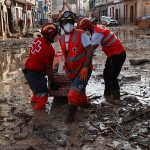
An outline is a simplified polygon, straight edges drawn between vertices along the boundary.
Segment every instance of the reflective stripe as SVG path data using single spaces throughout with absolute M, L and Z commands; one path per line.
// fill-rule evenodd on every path
M 115 33 L 111 32 L 110 33 L 110 34 L 103 39 L 103 42 L 105 42 Z
M 35 95 L 38 97 L 47 96 L 49 94 L 47 93 L 36 93 Z
M 75 31 L 74 35 L 72 39 L 72 42 L 76 42 L 77 38 L 78 31 Z
M 77 61 L 85 56 L 85 51 L 76 57 L 67 58 L 66 61 L 67 62 L 72 62 Z
M 64 44 L 65 42 L 65 37 L 66 36 L 62 35 L 61 40 L 61 44 Z
M 113 38 L 110 42 L 105 45 L 105 47 L 108 46 L 112 45 L 116 40 L 116 38 Z

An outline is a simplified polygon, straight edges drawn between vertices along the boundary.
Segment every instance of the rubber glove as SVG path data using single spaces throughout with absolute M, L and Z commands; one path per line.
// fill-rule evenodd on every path
M 79 75 L 81 80 L 85 80 L 83 81 L 87 80 L 88 74 L 88 69 L 85 67 L 83 67 L 80 71 Z

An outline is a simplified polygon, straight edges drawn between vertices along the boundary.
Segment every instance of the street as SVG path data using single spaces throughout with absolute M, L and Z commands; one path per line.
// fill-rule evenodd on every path
M 111 27 L 111 30 L 116 33 L 116 36 L 120 38 L 127 51 L 127 58 L 120 75 L 119 78 L 121 89 L 121 100 L 119 105 L 113 105 L 106 103 L 103 97 L 104 85 L 103 75 L 102 77 L 106 57 L 102 51 L 98 49 L 95 52 L 93 60 L 94 69 L 87 88 L 87 94 L 92 104 L 92 108 L 87 110 L 79 109 L 73 123 L 69 124 L 65 123 L 67 98 L 65 97 L 60 97 L 56 98 L 50 97 L 45 110 L 33 110 L 30 103 L 31 92 L 21 70 L 28 55 L 29 47 L 33 41 L 33 37 L 12 38 L 13 39 L 0 40 L 0 122 L 0 150 L 115 150 L 146 150 L 150 149 L 150 30 L 140 30 L 135 26 L 126 26 Z M 55 42 L 54 47 L 59 50 L 58 44 Z

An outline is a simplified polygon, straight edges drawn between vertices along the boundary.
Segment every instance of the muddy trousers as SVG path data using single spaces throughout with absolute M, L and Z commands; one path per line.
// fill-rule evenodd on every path
M 71 104 L 78 106 L 79 106 L 84 103 L 88 103 L 88 100 L 86 94 L 86 87 L 88 83 L 89 79 L 91 75 L 92 71 L 89 71 L 88 77 L 86 81 L 81 80 L 79 75 L 74 79 L 72 81 L 71 88 L 68 95 L 68 103 Z
M 118 75 L 119 75 L 124 62 L 125 62 L 126 56 L 126 52 L 121 53 L 123 54 L 118 55 L 114 55 L 110 57 L 108 57 L 106 61 L 104 70 L 103 75 L 105 83 L 105 87 L 104 94 L 105 96 L 105 92 L 108 93 L 108 92 L 110 93 L 112 91 L 119 91 L 120 89 L 120 87 L 118 81 Z
M 86 87 L 88 83 L 88 81 L 91 75 L 91 71 L 89 71 L 88 79 L 85 81 L 81 80 L 79 75 L 73 80 L 72 81 L 71 88 L 68 94 L 68 103 L 69 105 L 68 112 L 66 120 L 67 123 L 72 122 L 74 119 L 79 105 L 80 107 L 83 106 L 84 106 L 88 104 L 89 103 L 86 95 Z
M 48 92 L 47 83 L 46 74 L 42 72 L 32 71 L 33 70 L 24 69 L 23 72 L 26 79 L 29 85 L 29 86 L 33 93 L 33 95 L 31 99 L 32 106 L 36 109 L 41 109 L 45 108 L 46 102 L 47 104 L 48 96 Z

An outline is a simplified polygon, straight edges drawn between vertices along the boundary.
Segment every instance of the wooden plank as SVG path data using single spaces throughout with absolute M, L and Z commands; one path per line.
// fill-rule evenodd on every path
M 128 116 L 123 118 L 123 123 L 126 123 L 131 121 L 142 115 L 144 115 L 146 113 L 150 112 L 150 106 L 148 107 L 147 108 L 137 112 L 134 116 Z

